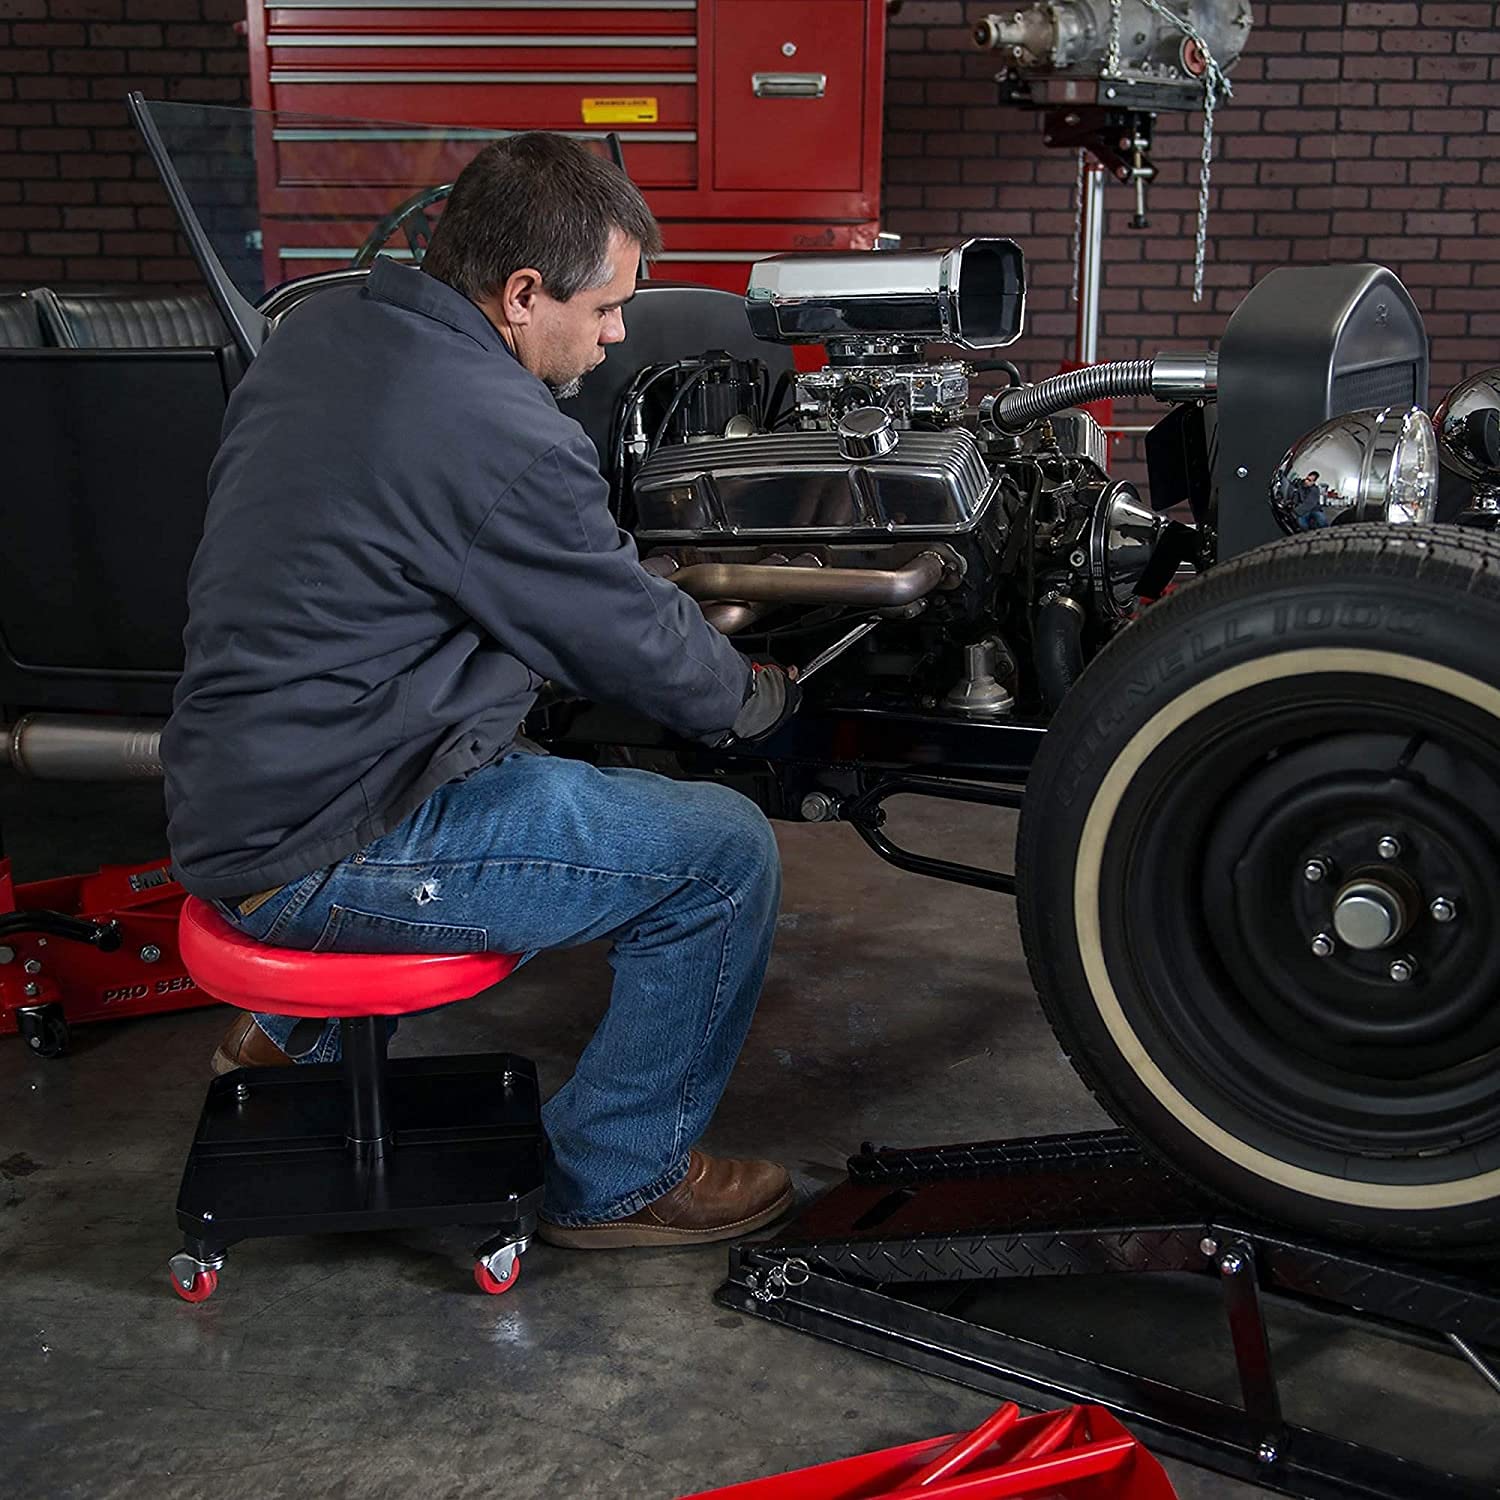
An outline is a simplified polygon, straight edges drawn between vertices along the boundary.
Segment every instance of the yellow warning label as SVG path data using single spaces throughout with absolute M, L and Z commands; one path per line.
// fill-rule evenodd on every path
M 582 121 L 588 124 L 653 123 L 658 120 L 658 101 L 656 97 L 599 97 L 581 99 Z

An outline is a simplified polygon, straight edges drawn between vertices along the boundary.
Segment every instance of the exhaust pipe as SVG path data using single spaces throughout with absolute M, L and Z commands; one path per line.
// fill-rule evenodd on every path
M 744 631 L 769 612 L 773 606 L 762 603 L 717 602 L 703 605 L 702 612 L 707 622 L 722 634 L 731 635 Z
M 891 570 L 733 563 L 699 563 L 676 569 L 665 575 L 696 600 L 738 600 L 750 604 L 829 604 L 885 608 L 906 605 L 930 594 L 942 582 L 949 565 L 937 552 L 925 552 L 899 568 Z
M 74 715 L 27 714 L 13 724 L 0 724 L 0 764 L 8 763 L 17 774 L 34 779 L 88 781 L 150 780 L 163 776 L 159 750 L 163 721 L 151 719 L 119 719 Z
M 709 624 L 724 635 L 732 635 L 746 630 L 775 608 L 774 602 L 745 602 L 730 600 L 703 604 L 702 611 Z M 823 565 L 815 554 L 801 553 L 789 560 L 782 554 L 772 553 L 757 566 L 770 567 L 819 568 Z M 646 559 L 643 565 L 658 576 L 672 577 L 681 569 L 678 561 L 669 555 L 660 555 Z

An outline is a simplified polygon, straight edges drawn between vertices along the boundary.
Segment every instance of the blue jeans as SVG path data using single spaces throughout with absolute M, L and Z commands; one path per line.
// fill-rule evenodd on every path
M 780 893 L 779 855 L 769 824 L 752 802 L 724 787 L 516 752 L 465 780 L 439 788 L 404 824 L 338 864 L 291 883 L 247 917 L 220 906 L 241 930 L 272 945 L 318 951 L 527 953 L 610 937 L 614 980 L 610 1006 L 569 1079 L 542 1110 L 550 1151 L 543 1213 L 556 1224 L 580 1224 L 629 1216 L 677 1184 L 688 1172 L 688 1151 L 707 1126 L 743 1044 L 769 959 Z M 261 1014 L 255 1020 L 270 1038 L 305 1063 L 338 1057 L 338 1028 L 286 1016 Z

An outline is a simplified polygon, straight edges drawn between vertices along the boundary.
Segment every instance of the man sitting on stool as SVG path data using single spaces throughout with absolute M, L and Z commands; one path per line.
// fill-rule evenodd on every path
M 321 292 L 278 325 L 230 400 L 203 535 L 190 577 L 185 667 L 162 743 L 175 874 L 244 932 L 275 947 L 364 952 L 533 951 L 611 938 L 612 1003 L 569 1080 L 544 1107 L 550 1154 L 541 1237 L 580 1248 L 716 1241 L 766 1224 L 791 1203 L 789 1175 L 773 1162 L 717 1160 L 695 1150 L 741 1049 L 769 958 L 781 884 L 776 843 L 760 811 L 732 790 L 526 752 L 516 736 L 542 682 L 642 711 L 677 732 L 711 742 L 768 735 L 795 709 L 796 687 L 776 668 L 754 672 L 683 592 L 642 568 L 632 540 L 615 526 L 591 441 L 555 404 L 621 340 L 640 255 L 659 252 L 658 227 L 626 176 L 573 141 L 538 132 L 487 145 L 457 179 L 420 271 L 380 258 L 362 287 Z M 215 1053 L 215 1069 L 336 1059 L 337 1022 L 306 1040 L 289 1016 L 240 1018 Z

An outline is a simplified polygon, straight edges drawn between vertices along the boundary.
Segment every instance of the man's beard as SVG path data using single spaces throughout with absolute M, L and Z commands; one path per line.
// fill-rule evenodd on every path
M 580 392 L 583 379 L 583 375 L 577 375 L 566 381 L 560 382 L 550 380 L 544 381 L 556 400 L 564 400 L 574 397 Z

